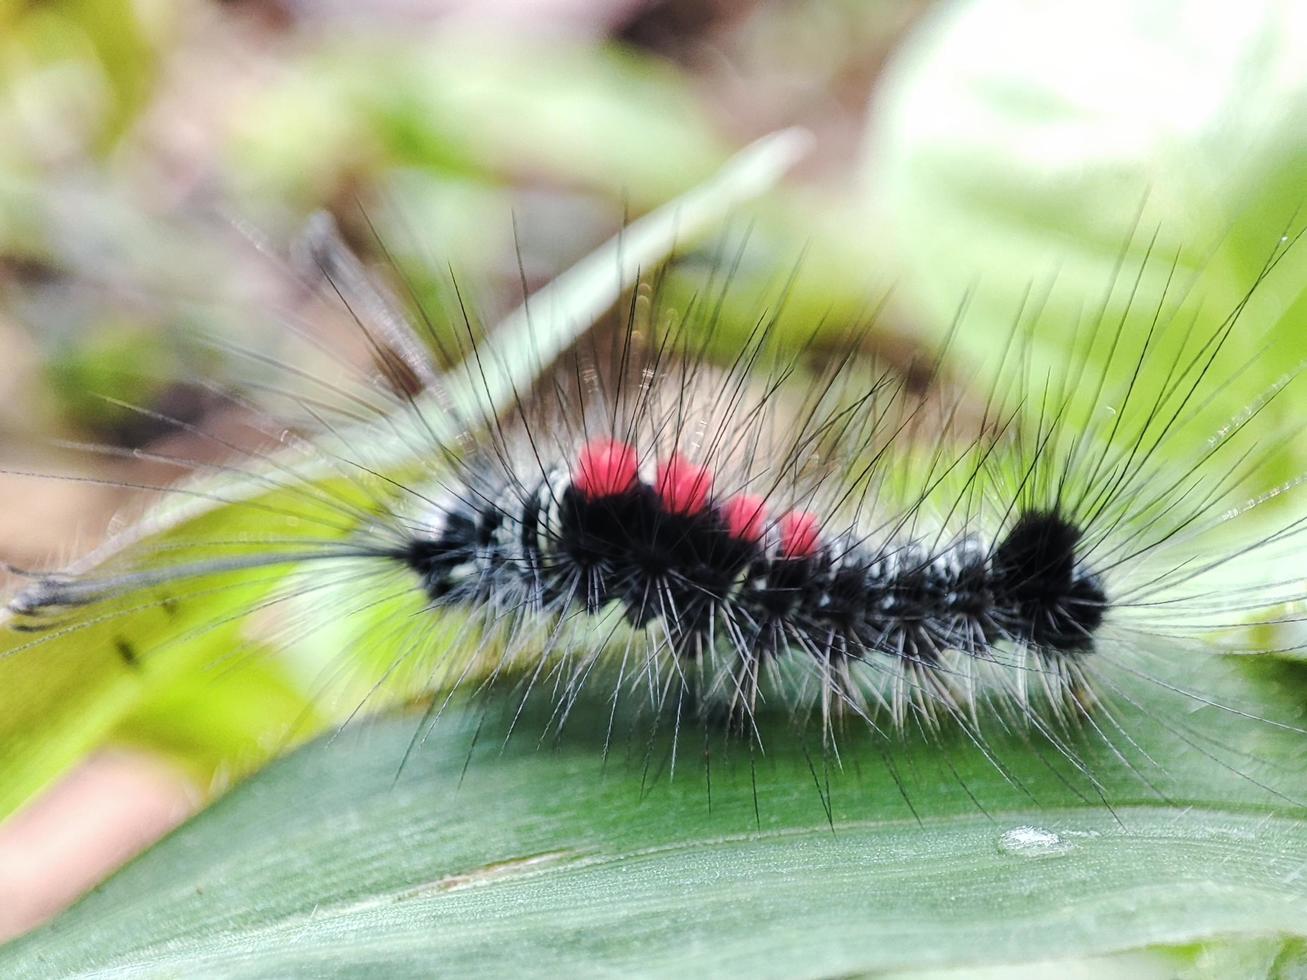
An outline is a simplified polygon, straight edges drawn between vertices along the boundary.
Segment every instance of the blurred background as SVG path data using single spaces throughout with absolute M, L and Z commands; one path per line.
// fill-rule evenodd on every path
M 1034 323 L 1034 362 L 1055 363 L 1087 318 L 1183 316 L 1201 336 L 1239 307 L 1247 324 L 1220 362 L 1233 379 L 1215 409 L 1226 417 L 1307 356 L 1302 316 L 1303 248 L 1293 249 L 1307 186 L 1307 12 L 1300 3 L 1253 0 L 1234 9 L 1195 0 L 1040 3 L 1033 0 L 392 0 L 0 0 L 0 467 L 148 485 L 171 476 L 150 454 L 211 455 L 215 447 L 159 421 L 159 414 L 221 429 L 223 405 L 199 379 L 233 373 L 219 346 L 186 343 L 195 329 L 277 358 L 279 321 L 297 316 L 336 343 L 350 325 L 317 318 L 284 263 L 286 247 L 314 210 L 330 209 L 362 256 L 400 271 L 424 309 L 449 308 L 451 269 L 489 322 L 632 220 L 706 180 L 742 145 L 777 128 L 801 124 L 815 134 L 814 148 L 785 183 L 734 220 L 750 238 L 724 317 L 747 329 L 759 307 L 750 297 L 800 269 L 787 302 L 791 316 L 906 367 L 936 347 L 964 311 L 944 372 L 963 377 L 1021 321 Z M 251 684 L 153 690 L 105 725 L 94 755 L 0 830 L 0 936 L 30 928 L 268 754 L 271 722 L 304 712 L 307 693 L 282 674 Z M 0 556 L 19 567 L 55 567 L 99 542 L 130 494 L 107 484 L 33 479 L 0 474 Z M 1301 400 L 1278 403 L 1265 413 L 1278 441 L 1268 480 L 1303 472 L 1307 446 L 1296 433 Z M 1274 274 L 1246 305 L 1249 289 L 1279 254 Z

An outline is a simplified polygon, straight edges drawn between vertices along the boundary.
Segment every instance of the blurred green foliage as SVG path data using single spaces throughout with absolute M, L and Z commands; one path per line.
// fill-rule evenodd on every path
M 665 288 L 684 305 L 747 237 L 722 309 L 721 337 L 745 337 L 764 306 L 785 302 L 790 341 L 857 342 L 907 365 L 949 336 L 948 381 L 984 393 L 1003 367 L 999 353 L 1017 324 L 1028 337 L 1032 377 L 1081 356 L 1119 378 L 1136 363 L 1084 342 L 1094 322 L 1121 323 L 1138 339 L 1162 310 L 1167 324 L 1139 388 L 1159 390 L 1174 360 L 1220 328 L 1282 245 L 1301 231 L 1307 135 L 1307 22 L 1299 5 L 1263 0 L 1222 11 L 1160 0 L 1043 6 L 1009 0 L 978 0 L 929 8 L 900 45 L 898 37 L 921 3 L 749 4 L 678 34 L 673 20 L 628 25 L 628 37 L 672 37 L 655 48 L 608 37 L 602 18 L 568 36 L 485 22 L 472 27 L 378 15 L 375 24 L 310 5 L 56 1 L 0 4 L 0 279 L 0 329 L 22 329 L 43 356 L 45 392 L 60 408 L 38 437 L 106 433 L 106 395 L 152 406 L 173 377 L 224 366 L 174 345 L 183 326 L 261 350 L 277 327 L 252 244 L 229 223 L 284 242 L 316 208 L 333 208 L 367 258 L 395 265 L 416 303 L 438 315 L 455 312 L 450 269 L 490 321 L 586 253 L 622 225 L 707 180 L 744 140 L 782 123 L 805 122 L 818 132 L 817 152 L 797 177 L 728 219 L 719 238 L 687 238 Z M 97 622 L 46 643 L 11 637 L 0 671 L 0 702 L 17 705 L 0 728 L 0 799 L 8 812 L 93 747 L 118 739 L 166 753 L 215 786 L 348 713 L 384 669 L 363 661 L 335 702 L 323 695 L 322 672 L 351 651 L 329 623 L 280 656 L 230 656 L 253 643 L 237 613 L 288 582 L 271 574 L 246 590 L 199 597 L 177 623 L 156 608 L 135 619 L 134 643 L 177 634 L 134 676 L 109 656 L 117 624 Z M 1228 379 L 1202 407 L 1216 427 L 1303 360 L 1307 248 L 1291 248 L 1246 306 L 1214 373 Z M 1266 483 L 1291 478 L 1307 465 L 1295 397 L 1268 407 Z M 186 538 L 266 531 L 247 510 L 200 506 L 177 521 Z M 1188 913 L 1177 904 L 1138 943 L 1183 941 L 1164 926 Z M 234 482 L 223 493 L 246 500 L 268 488 Z M 869 958 L 837 966 L 870 970 L 907 961 Z M 1221 821 L 1217 806 L 1194 830 L 1194 840 Z M 1076 950 L 1092 956 L 1125 948 L 1088 942 Z M 392 446 L 392 473 L 416 464 Z M 1218 916 L 1212 930 L 1247 926 Z M 512 852 L 507 833 L 487 844 Z

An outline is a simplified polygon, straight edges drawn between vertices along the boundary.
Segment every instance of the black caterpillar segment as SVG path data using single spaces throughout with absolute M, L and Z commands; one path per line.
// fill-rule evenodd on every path
M 709 472 L 676 455 L 659 467 L 653 481 L 641 479 L 634 447 L 604 440 L 583 446 L 576 468 L 556 467 L 528 492 L 507 484 L 494 493 L 456 495 L 430 522 L 430 535 L 415 539 L 406 557 L 434 604 L 510 606 L 594 615 L 615 602 L 631 625 L 664 633 L 676 655 L 689 659 L 718 642 L 756 659 L 802 650 L 832 660 L 863 660 L 877 653 L 914 665 L 934 665 L 947 650 L 988 660 L 996 643 L 1007 642 L 1046 657 L 1089 652 L 1109 602 L 1099 578 L 1077 555 L 1082 532 L 1055 510 L 1025 510 L 992 548 L 972 533 L 935 547 L 904 539 L 876 544 L 850 534 L 827 536 L 816 515 L 796 509 L 769 516 L 762 499 L 745 493 L 714 500 Z
M 1098 576 L 1079 568 L 1075 556 L 1082 534 L 1078 528 L 1055 512 L 1033 511 L 1021 515 L 994 552 L 988 567 L 996 599 L 995 614 L 1006 629 L 1024 637 L 1034 646 L 1071 651 L 1091 648 L 1093 634 L 1103 621 L 1107 598 Z

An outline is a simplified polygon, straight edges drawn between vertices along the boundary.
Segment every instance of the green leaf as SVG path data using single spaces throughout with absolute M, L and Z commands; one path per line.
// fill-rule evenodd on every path
M 239 659 L 247 616 L 274 601 L 293 570 L 290 565 L 251 572 L 214 574 L 172 586 L 155 586 L 76 610 L 44 633 L 0 633 L 0 815 L 6 815 L 105 738 L 137 709 L 156 703 L 209 666 Z M 702 233 L 744 201 L 763 192 L 783 175 L 807 144 L 806 134 L 786 130 L 746 148 L 713 180 L 643 218 L 546 287 L 499 326 L 503 349 L 512 356 L 485 366 L 486 387 L 454 394 L 474 411 L 496 412 L 597 319 L 641 272 L 659 265 L 674 248 Z M 331 458 L 291 455 L 255 471 L 185 488 L 180 496 L 157 504 L 146 518 L 72 570 L 84 575 L 113 560 L 136 559 L 136 569 L 161 566 L 184 544 L 188 562 L 232 553 L 205 548 L 205 542 L 279 540 L 293 553 L 294 542 L 346 537 L 337 504 L 365 507 L 388 488 L 384 478 L 363 486 L 356 472 L 343 477 Z M 432 427 L 449 416 L 426 405 L 421 430 L 415 413 L 341 436 L 331 449 L 351 459 L 365 452 L 367 466 L 395 481 L 429 472 Z M 276 743 L 266 735 L 283 729 L 286 713 L 279 711 L 235 743 L 249 765 L 248 743 Z M 304 698 L 319 693 L 306 681 Z M 149 727 L 160 729 L 157 709 Z M 185 716 L 183 731 L 194 723 Z
M 279 753 L 319 731 L 327 721 L 323 709 L 308 697 L 303 682 L 266 650 L 242 649 L 237 664 L 207 665 L 162 685 L 158 695 L 137 705 L 113 730 L 112 741 L 140 746 L 163 755 L 190 774 L 199 787 L 220 789 L 264 763 L 271 754 Z
M 265 569 L 251 576 L 211 575 L 175 586 L 144 589 L 81 609 L 42 632 L 24 633 L 6 629 L 0 637 L 0 815 L 9 813 L 108 736 L 120 722 L 208 667 L 231 660 L 243 647 L 241 615 L 267 600 L 289 570 Z M 179 508 L 174 526 L 165 520 L 133 530 L 120 544 L 128 555 L 143 547 L 226 538 L 269 526 L 281 508 L 300 515 L 299 536 L 315 538 L 322 536 L 312 506 L 298 489 L 263 492 L 249 500 L 257 519 L 237 501 L 242 499 L 233 484 L 229 503 L 221 506 L 208 497 L 199 508 Z M 275 528 L 279 536 L 294 536 L 297 526 L 285 519 Z M 319 483 L 345 499 L 349 488 Z M 320 503 L 316 513 L 336 516 Z
M 1129 740 L 1098 716 L 1113 745 L 1088 727 L 1063 736 L 1066 756 L 1033 733 L 985 720 L 986 751 L 956 732 L 886 741 L 850 726 L 840 744 L 840 767 L 816 734 L 783 719 L 763 718 L 764 753 L 690 723 L 680 731 L 675 770 L 670 726 L 653 736 L 620 712 L 607 754 L 608 713 L 600 682 L 557 737 L 538 738 L 549 723 L 550 698 L 528 706 L 507 738 L 517 701 L 501 694 L 483 708 L 453 706 L 406 757 L 425 719 L 404 716 L 315 744 L 268 768 L 210 808 L 51 925 L 0 953 L 0 968 L 8 977 L 103 974 L 224 976 L 645 973 L 720 972 L 816 976 L 1022 964 L 1156 969 L 1165 976 L 1265 975 L 1302 965 L 1307 926 L 1307 811 L 1277 796 L 1307 791 L 1301 733 L 1177 695 L 1168 685 L 1196 686 L 1226 704 L 1253 704 L 1280 723 L 1303 718 L 1294 668 L 1260 665 L 1256 671 L 1193 649 L 1123 650 L 1100 669 L 1137 704 L 1114 711 Z M 1113 666 L 1128 655 L 1133 666 L 1159 664 L 1157 684 Z

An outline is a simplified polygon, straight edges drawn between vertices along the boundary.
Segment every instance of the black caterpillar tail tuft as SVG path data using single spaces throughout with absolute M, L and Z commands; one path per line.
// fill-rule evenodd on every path
M 1029 510 L 1019 516 L 1014 526 L 997 546 L 991 560 L 991 584 L 1004 629 L 1010 635 L 1024 638 L 1037 647 L 1066 652 L 1091 650 L 1094 632 L 1102 625 L 1108 598 L 1097 575 L 1081 566 L 1076 553 L 1083 532 L 1055 510 Z

